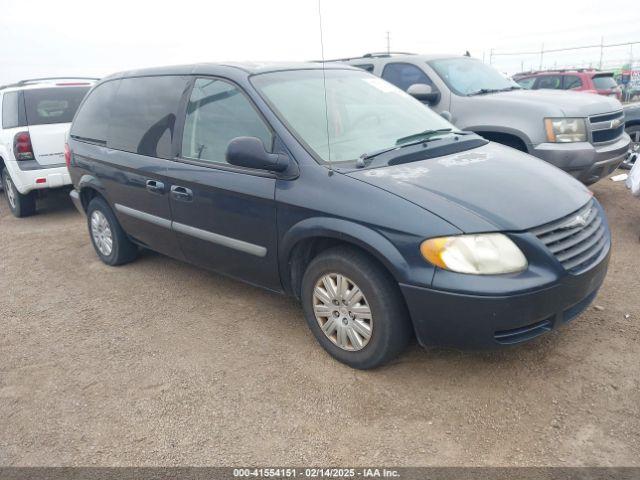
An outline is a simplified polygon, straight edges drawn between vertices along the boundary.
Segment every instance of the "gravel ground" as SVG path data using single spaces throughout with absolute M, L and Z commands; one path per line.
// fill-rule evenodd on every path
M 570 325 L 523 346 L 484 354 L 414 347 L 387 367 L 368 372 L 355 371 L 334 361 L 315 343 L 296 302 L 147 251 L 135 263 L 113 269 L 100 263 L 91 246 L 84 221 L 61 191 L 46 198 L 38 216 L 19 220 L 11 217 L 3 196 L 0 205 L 0 465 L 24 466 L 133 465 L 390 465 L 401 466 L 496 465 L 565 465 L 640 466 L 640 241 L 640 202 L 629 195 L 623 184 L 604 179 L 592 189 L 608 211 L 614 242 L 609 274 L 594 306 Z

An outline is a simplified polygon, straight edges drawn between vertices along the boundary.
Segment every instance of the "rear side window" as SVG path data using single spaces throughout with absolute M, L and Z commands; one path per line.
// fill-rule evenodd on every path
M 182 157 L 187 158 L 222 163 L 226 162 L 226 150 L 229 143 L 232 139 L 242 136 L 249 136 L 261 139 L 266 149 L 271 151 L 272 145 L 272 133 L 248 99 L 239 88 L 232 84 L 222 80 L 201 78 L 196 80 L 188 105 L 182 143 Z
M 71 136 L 77 139 L 106 145 L 108 128 L 110 117 L 111 103 L 117 89 L 119 81 L 109 81 L 99 85 L 93 89 L 80 108 L 71 128 Z
M 562 77 L 558 75 L 549 75 L 545 76 L 540 76 L 536 88 L 541 89 L 561 89 L 562 81 Z
M 383 71 L 382 78 L 405 91 L 413 84 L 425 84 L 433 86 L 433 83 L 429 77 L 421 69 L 414 65 L 406 63 L 391 63 L 386 65 Z
M 113 104 L 107 146 L 111 148 L 153 157 L 172 158 L 172 144 L 177 114 L 181 98 L 186 88 L 188 81 L 187 77 L 175 76 L 160 76 L 158 77 L 148 77 L 128 78 L 121 80 L 117 95 Z
M 82 100 L 89 90 L 89 87 L 61 87 L 57 88 L 40 88 L 36 90 L 24 90 L 24 102 L 27 113 L 27 125 L 47 125 L 53 123 L 70 123 L 79 107 Z
M 612 76 L 597 76 L 592 78 L 595 88 L 599 90 L 605 90 L 614 88 L 618 85 Z
M 13 128 L 20 126 L 19 115 L 19 92 L 15 91 L 11 92 L 8 92 L 3 95 L 2 104 L 2 127 L 6 129 Z
M 564 78 L 564 84 L 563 88 L 567 90 L 572 89 L 581 88 L 582 86 L 582 82 L 579 76 L 575 75 L 566 75 Z

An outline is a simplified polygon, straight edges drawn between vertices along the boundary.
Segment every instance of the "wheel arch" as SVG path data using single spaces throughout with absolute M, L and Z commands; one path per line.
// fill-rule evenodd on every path
M 86 212 L 89 203 L 95 196 L 99 196 L 105 199 L 109 203 L 105 194 L 105 189 L 101 181 L 92 175 L 83 175 L 80 179 L 76 188 L 79 194 L 84 211 Z
M 409 269 L 408 263 L 394 245 L 387 239 L 379 233 L 365 226 L 341 219 L 329 218 L 309 218 L 298 223 L 285 234 L 279 246 L 279 269 L 282 283 L 285 291 L 299 299 L 301 282 L 306 267 L 313 258 L 323 251 L 334 246 L 345 245 L 351 246 L 365 253 L 374 260 L 397 282 L 406 277 L 406 273 Z
M 486 139 L 498 143 L 512 147 L 525 152 L 528 152 L 529 148 L 528 146 L 531 142 L 520 133 L 514 130 L 510 129 L 472 128 L 468 128 Z

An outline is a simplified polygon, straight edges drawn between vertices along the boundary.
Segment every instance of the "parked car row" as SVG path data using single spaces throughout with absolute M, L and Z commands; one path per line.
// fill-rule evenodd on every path
M 366 70 L 386 80 L 412 95 L 449 119 L 459 128 L 475 132 L 487 139 L 528 153 L 544 160 L 564 170 L 586 184 L 592 184 L 614 171 L 627 156 L 630 138 L 624 132 L 624 115 L 621 104 L 615 97 L 588 96 L 573 92 L 525 89 L 490 66 L 467 56 L 419 55 L 409 54 L 369 54 L 362 57 L 344 59 L 340 61 Z
M 407 56 L 394 63 L 395 56 L 370 56 L 356 68 L 345 63 L 263 64 L 205 64 L 132 71 L 109 76 L 96 83 L 77 109 L 65 148 L 65 161 L 73 186 L 70 198 L 86 217 L 89 236 L 99 258 L 111 267 L 133 261 L 143 247 L 300 300 L 309 327 L 322 347 L 337 360 L 361 369 L 378 367 L 400 353 L 414 335 L 420 344 L 480 348 L 519 344 L 562 326 L 580 314 L 592 302 L 607 272 L 611 241 L 605 213 L 590 191 L 573 177 L 531 155 L 546 148 L 580 170 L 567 170 L 587 182 L 621 162 L 630 139 L 611 123 L 622 115 L 619 102 L 604 97 L 595 103 L 584 95 L 565 100 L 534 92 L 526 92 L 469 58 Z M 491 133 L 509 135 L 517 131 L 528 132 L 522 151 L 487 140 Z M 10 151 L 17 163 L 30 160 L 19 156 L 28 149 L 19 143 Z M 496 130 L 501 113 L 512 121 L 511 131 Z M 475 123 L 479 110 L 493 111 L 486 122 Z M 607 132 L 608 140 L 595 136 L 598 132 Z M 415 99 L 432 104 L 434 112 Z
M 622 100 L 622 89 L 615 80 L 613 72 L 609 72 L 592 69 L 572 69 L 567 70 L 550 70 L 525 72 L 514 75 L 513 78 L 521 87 L 529 89 L 543 89 L 570 90 L 609 96 Z

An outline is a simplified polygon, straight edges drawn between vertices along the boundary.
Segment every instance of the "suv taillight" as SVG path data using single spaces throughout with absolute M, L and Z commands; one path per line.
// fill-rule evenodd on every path
M 70 168 L 71 162 L 71 152 L 68 143 L 65 143 L 64 148 L 64 152 L 65 162 L 68 170 Z
M 34 160 L 35 158 L 33 150 L 29 132 L 18 132 L 14 137 L 14 141 L 13 145 L 15 158 L 19 161 L 24 160 Z

